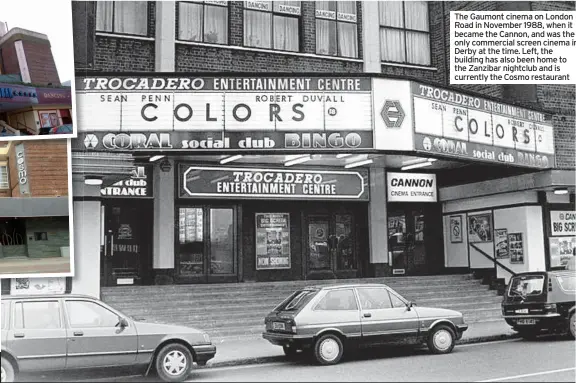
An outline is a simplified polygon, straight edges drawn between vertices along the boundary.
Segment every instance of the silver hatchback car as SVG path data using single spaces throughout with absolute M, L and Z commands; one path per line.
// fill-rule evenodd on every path
M 335 285 L 311 287 L 296 291 L 273 310 L 265 319 L 266 330 L 262 336 L 273 344 L 282 346 L 286 355 L 292 357 L 300 351 L 311 351 L 318 363 L 327 365 L 339 363 L 345 348 L 352 346 L 398 343 L 405 344 L 426 344 L 431 352 L 438 354 L 448 353 L 453 350 L 455 343 L 468 327 L 459 311 L 426 307 L 417 307 L 388 286 L 381 284 L 357 284 L 355 285 Z
M 135 321 L 95 298 L 78 295 L 45 295 L 41 296 L 13 296 L 1 297 L 1 382 L 12 382 L 20 372 L 68 371 L 80 369 L 99 369 L 107 367 L 141 367 L 146 375 L 153 367 L 162 380 L 171 382 L 182 381 L 190 374 L 194 364 L 203 365 L 215 355 L 216 349 L 205 332 L 188 327 L 158 324 Z

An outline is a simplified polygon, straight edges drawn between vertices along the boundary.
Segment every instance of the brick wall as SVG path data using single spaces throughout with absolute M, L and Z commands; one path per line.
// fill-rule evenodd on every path
M 26 218 L 26 228 L 28 256 L 32 258 L 49 257 L 61 257 L 60 247 L 70 247 L 69 224 L 69 217 L 54 217 L 46 218 Z M 35 240 L 35 233 L 46 233 L 46 240 Z
M 2 72 L 5 74 L 20 74 L 20 69 L 17 56 L 15 47 L 13 42 L 8 42 L 1 46 L 2 54 L 2 59 L 3 65 Z
M 30 190 L 30 197 L 43 197 L 68 196 L 68 184 L 67 145 L 66 140 L 43 140 L 41 141 L 26 141 L 24 144 L 26 165 Z M 21 197 L 18 181 L 14 149 L 12 147 L 9 159 L 10 183 L 13 197 Z
M 46 85 L 50 83 L 56 86 L 60 86 L 60 81 L 49 41 L 44 42 L 23 40 L 22 42 L 31 79 L 31 83 L 35 84 Z

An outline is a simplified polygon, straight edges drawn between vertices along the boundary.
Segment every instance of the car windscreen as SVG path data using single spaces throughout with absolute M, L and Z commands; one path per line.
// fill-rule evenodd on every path
M 510 288 L 508 292 L 508 296 L 530 296 L 541 295 L 543 291 L 544 285 L 544 275 L 534 275 L 532 276 L 528 276 L 514 277 L 510 284 Z
M 306 289 L 297 291 L 292 294 L 274 309 L 275 312 L 282 311 L 298 311 L 303 307 L 317 294 L 318 290 L 312 289 Z

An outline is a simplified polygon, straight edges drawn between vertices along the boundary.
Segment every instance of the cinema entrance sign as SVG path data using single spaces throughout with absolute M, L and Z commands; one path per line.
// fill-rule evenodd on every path
M 429 154 L 534 168 L 553 168 L 555 164 L 554 135 L 552 123 L 546 120 L 543 113 L 456 92 L 414 82 L 411 84 L 413 104 L 415 151 Z
M 351 151 L 373 148 L 373 136 L 372 83 L 370 78 L 307 77 L 143 77 L 118 76 L 114 77 L 80 77 L 76 79 L 77 89 L 78 116 L 81 132 L 76 143 L 82 150 L 129 151 L 155 150 L 164 151 L 265 150 L 310 150 Z

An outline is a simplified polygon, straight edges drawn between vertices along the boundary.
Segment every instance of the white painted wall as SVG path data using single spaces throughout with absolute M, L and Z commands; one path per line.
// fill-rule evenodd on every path
M 83 294 L 99 298 L 100 296 L 100 234 L 100 201 L 74 201 L 74 251 L 75 273 L 72 284 L 72 293 L 77 294 Z
M 177 171 L 174 161 L 170 160 L 171 166 L 171 170 L 167 172 L 162 171 L 156 163 L 153 172 L 154 180 L 153 185 L 155 198 L 154 203 L 153 255 L 153 267 L 156 269 L 170 269 L 174 268 L 174 229 L 175 217 L 174 196 L 175 188 L 174 178 Z M 161 158 L 158 163 L 163 162 Z
M 23 46 L 22 40 L 14 41 L 14 44 L 18 60 L 22 82 L 26 83 L 30 83 L 31 79 L 27 62 L 27 60 Z
M 473 198 L 456 200 L 443 202 L 443 212 L 447 213 L 459 211 L 477 210 L 489 207 L 508 206 L 512 204 L 529 203 L 537 203 L 538 201 L 537 192 L 533 191 L 524 191 L 522 192 L 517 192 Z M 440 190 L 440 195 L 443 195 Z
M 467 230 L 466 214 L 454 214 L 454 216 L 460 216 L 462 221 L 462 242 L 458 243 L 452 243 L 450 235 L 450 215 L 444 216 L 443 219 L 445 258 L 445 267 L 451 268 L 454 267 L 469 267 L 468 250 L 468 239 L 466 234 Z
M 388 228 L 387 205 L 386 176 L 384 168 L 371 168 L 369 180 L 370 185 L 369 220 L 370 263 L 375 264 L 380 263 L 385 264 L 389 263 L 388 252 Z

